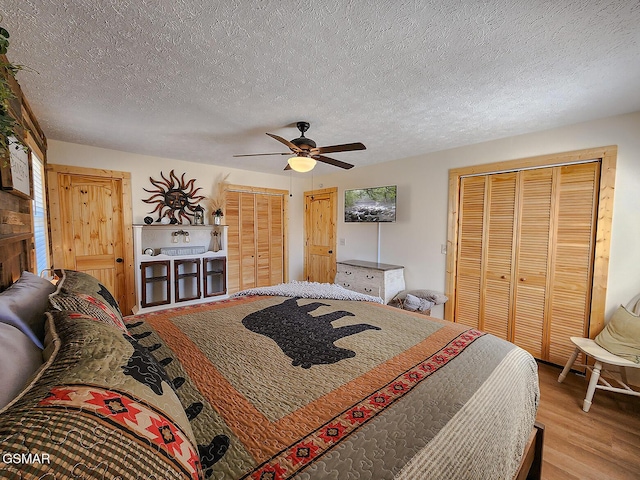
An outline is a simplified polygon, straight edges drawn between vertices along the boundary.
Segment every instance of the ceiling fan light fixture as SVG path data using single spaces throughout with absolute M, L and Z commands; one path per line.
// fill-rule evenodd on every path
M 314 168 L 317 163 L 315 159 L 309 157 L 295 156 L 288 159 L 288 163 L 293 170 L 302 173 L 310 171 Z

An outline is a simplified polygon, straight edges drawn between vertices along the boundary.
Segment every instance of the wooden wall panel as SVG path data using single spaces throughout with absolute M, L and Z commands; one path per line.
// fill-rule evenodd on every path
M 0 151 L 0 184 L 4 190 L 0 190 L 0 291 L 12 284 L 24 270 L 35 273 L 35 259 L 31 200 L 19 192 L 13 192 L 12 187 L 11 169 L 6 166 L 5 155 Z M 29 147 L 36 150 L 42 160 L 46 164 L 46 152 L 47 144 L 46 139 L 39 126 L 19 85 L 12 76 L 8 76 L 9 84 L 15 96 L 10 102 L 10 113 L 23 124 L 26 129 L 21 128 L 18 137 Z M 0 55 L 0 61 L 7 61 L 6 56 Z M 8 75 L 3 68 L 0 75 Z

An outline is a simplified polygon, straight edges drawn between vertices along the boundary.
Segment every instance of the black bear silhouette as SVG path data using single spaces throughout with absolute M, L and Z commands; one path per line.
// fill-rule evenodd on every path
M 367 324 L 356 324 L 336 328 L 331 325 L 332 321 L 354 314 L 344 311 L 337 311 L 317 316 L 313 316 L 308 313 L 327 304 L 316 302 L 298 306 L 299 297 L 284 300 L 280 305 L 275 305 L 253 313 L 245 317 L 242 322 L 245 327 L 253 332 L 267 336 L 276 342 L 285 355 L 292 359 L 292 365 L 307 369 L 314 365 L 335 363 L 343 359 L 353 357 L 357 354 L 351 350 L 335 346 L 334 342 L 341 338 L 359 333 L 368 329 L 379 330 L 381 328 Z
M 124 374 L 130 376 L 136 380 L 152 389 L 152 391 L 158 395 L 162 395 L 163 391 L 162 382 L 166 382 L 173 388 L 172 384 L 166 373 L 159 363 L 147 349 L 127 334 L 123 334 L 123 337 L 132 345 L 134 350 L 126 365 L 121 366 Z
M 230 439 L 225 435 L 216 435 L 208 445 L 198 445 L 198 449 L 201 461 L 202 467 L 205 472 L 205 476 L 208 477 L 212 474 L 212 470 L 206 471 L 223 457 L 230 445 Z
M 185 383 L 186 379 L 183 377 L 177 377 L 172 380 L 173 389 L 177 391 L 178 387 L 179 388 Z
M 203 403 L 201 402 L 195 402 L 185 409 L 185 412 L 189 421 L 191 421 L 195 418 L 200 414 L 204 407 Z

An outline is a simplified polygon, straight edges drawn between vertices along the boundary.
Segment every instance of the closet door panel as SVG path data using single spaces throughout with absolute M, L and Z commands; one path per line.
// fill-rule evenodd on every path
M 270 280 L 271 251 L 270 238 L 270 195 L 264 194 L 255 194 L 256 220 L 256 252 L 257 256 L 256 261 L 256 286 L 260 287 L 271 285 Z
M 240 290 L 240 226 L 239 218 L 240 212 L 240 196 L 239 192 L 231 191 L 227 191 L 226 196 L 225 222 L 228 226 L 227 251 L 228 293 L 234 293 Z
M 483 310 L 481 310 L 482 328 L 486 331 L 502 338 L 509 339 L 509 332 L 513 254 L 514 226 L 516 194 L 516 173 L 493 174 L 489 178 L 487 215 L 485 219 L 485 251 L 483 256 L 486 260 L 484 266 L 484 296 Z
M 553 285 L 549 341 L 549 362 L 563 364 L 574 349 L 569 340 L 569 336 L 586 336 L 590 310 L 591 275 L 593 259 L 595 217 L 597 198 L 596 194 L 599 181 L 599 162 L 560 167 L 560 176 L 557 199 L 558 204 L 557 208 L 558 214 L 555 233 L 555 245 Z
M 547 296 L 547 275 L 549 266 L 550 228 L 552 217 L 552 203 L 553 169 L 527 170 L 520 172 L 520 192 L 519 227 L 516 251 L 516 272 L 514 280 L 515 298 L 513 342 L 520 346 L 537 358 L 543 358 L 543 333 Z
M 270 242 L 271 246 L 270 253 L 270 281 L 269 285 L 275 285 L 284 282 L 284 273 L 283 269 L 284 263 L 284 221 L 283 217 L 284 213 L 284 200 L 282 195 L 272 195 L 269 197 L 270 205 Z
M 455 321 L 474 328 L 481 328 L 479 324 L 480 315 L 482 258 L 485 192 L 486 177 L 466 177 L 461 179 L 458 254 L 456 285 Z
M 240 272 L 240 289 L 254 288 L 256 285 L 256 255 L 255 212 L 256 208 L 255 203 L 254 194 L 241 192 L 240 197 L 240 261 L 241 265 Z

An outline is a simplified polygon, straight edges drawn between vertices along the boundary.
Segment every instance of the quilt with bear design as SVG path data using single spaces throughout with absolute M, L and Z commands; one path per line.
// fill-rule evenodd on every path
M 225 301 L 148 313 L 125 319 L 131 335 L 163 364 L 191 423 L 205 477 L 225 479 L 281 479 L 288 478 L 325 479 L 512 478 L 533 425 L 539 396 L 536 362 L 527 352 L 506 341 L 464 326 L 368 302 L 292 298 L 273 296 L 248 296 Z

